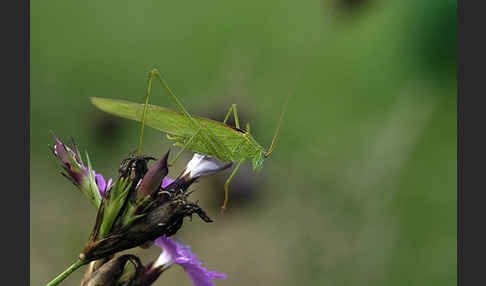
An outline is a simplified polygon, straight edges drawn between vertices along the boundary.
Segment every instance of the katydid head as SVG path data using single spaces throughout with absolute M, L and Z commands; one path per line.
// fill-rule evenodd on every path
M 257 153 L 256 154 L 252 160 L 253 170 L 256 171 L 260 170 L 263 166 L 263 163 L 266 158 L 265 153 L 265 151 L 261 151 Z

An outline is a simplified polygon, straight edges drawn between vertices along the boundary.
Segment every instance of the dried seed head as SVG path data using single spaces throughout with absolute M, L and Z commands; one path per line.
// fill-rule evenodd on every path
M 142 245 L 163 235 L 170 236 L 174 234 L 182 227 L 184 217 L 196 214 L 207 223 L 212 221 L 198 205 L 187 200 L 187 195 L 179 191 L 178 194 L 164 194 L 154 199 L 152 206 L 148 209 L 136 220 L 125 228 L 115 228 L 108 234 L 103 237 L 97 237 L 94 231 L 88 242 L 80 255 L 80 259 L 87 261 L 93 261 L 124 250 Z

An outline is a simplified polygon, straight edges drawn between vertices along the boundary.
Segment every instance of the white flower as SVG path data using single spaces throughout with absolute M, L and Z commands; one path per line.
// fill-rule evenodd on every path
M 195 153 L 192 159 L 188 163 L 186 167 L 181 176 L 182 177 L 188 176 L 190 180 L 196 179 L 203 176 L 211 175 L 219 171 L 230 167 L 233 163 L 223 163 L 216 159 L 209 156 L 199 154 Z

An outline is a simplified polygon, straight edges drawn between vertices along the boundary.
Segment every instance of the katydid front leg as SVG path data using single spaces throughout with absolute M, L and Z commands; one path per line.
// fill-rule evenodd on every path
M 237 164 L 231 174 L 226 181 L 224 186 L 225 194 L 225 199 L 223 205 L 221 209 L 221 215 L 226 210 L 228 201 L 229 194 L 229 190 L 228 187 L 235 175 L 238 171 L 241 165 L 244 161 L 244 159 L 241 159 Z

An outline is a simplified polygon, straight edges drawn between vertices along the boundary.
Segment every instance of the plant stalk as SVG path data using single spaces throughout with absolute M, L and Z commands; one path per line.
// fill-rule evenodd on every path
M 75 263 L 70 266 L 60 274 L 51 281 L 44 286 L 53 286 L 57 285 L 61 282 L 76 270 L 85 264 L 85 262 L 79 259 L 77 259 Z

